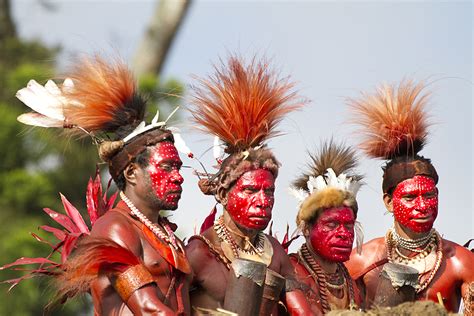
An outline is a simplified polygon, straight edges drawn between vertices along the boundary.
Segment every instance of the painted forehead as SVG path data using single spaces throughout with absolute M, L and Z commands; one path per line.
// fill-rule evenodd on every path
M 409 192 L 426 192 L 431 191 L 436 189 L 436 185 L 434 180 L 432 178 L 425 176 L 415 176 L 415 177 L 408 179 L 407 179 L 403 181 L 398 184 L 395 191 L 398 192 L 402 193 Z
M 344 221 L 354 221 L 355 219 L 354 213 L 352 209 L 348 207 L 339 207 L 337 208 L 333 208 L 325 210 L 320 216 L 319 219 L 323 221 L 333 220 Z
M 173 162 L 177 162 L 181 165 L 181 160 L 180 160 L 178 152 L 173 143 L 169 142 L 161 142 L 156 145 L 151 149 L 152 153 L 150 158 L 152 162 L 157 163 L 168 161 Z
M 269 171 L 265 169 L 258 169 L 254 170 L 251 170 L 244 173 L 238 180 L 236 184 L 241 186 L 252 185 L 257 185 L 255 184 L 262 185 L 262 184 L 269 185 L 273 185 L 274 183 L 274 179 L 273 174 Z

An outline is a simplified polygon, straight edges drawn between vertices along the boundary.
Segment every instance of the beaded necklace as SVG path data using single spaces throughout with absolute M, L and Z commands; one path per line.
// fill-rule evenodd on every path
M 418 288 L 416 290 L 416 294 L 420 293 L 427 288 L 427 287 L 431 282 L 436 274 L 442 262 L 443 257 L 442 248 L 442 239 L 437 232 L 433 228 L 433 232 L 429 240 L 428 244 L 422 252 L 417 252 L 417 255 L 413 257 L 409 257 L 401 254 L 398 250 L 399 245 L 393 235 L 394 230 L 390 229 L 386 235 L 385 240 L 387 247 L 387 257 L 389 262 L 405 264 L 407 265 L 411 263 L 421 259 L 425 260 L 427 253 L 431 252 L 436 247 L 436 259 L 433 267 L 430 271 L 429 275 L 424 281 L 420 283 Z M 395 255 L 399 255 L 402 260 L 395 260 L 394 255 L 395 251 Z M 419 280 L 420 280 L 422 276 L 420 273 Z M 425 249 L 430 249 L 429 252 Z
M 320 298 L 322 308 L 324 314 L 328 313 L 331 309 L 329 302 L 329 295 L 331 295 L 328 289 L 328 286 L 334 288 L 334 285 L 330 284 L 327 280 L 327 274 L 314 258 L 310 251 L 305 242 L 302 246 L 298 252 L 299 257 L 301 261 L 305 267 L 310 273 L 319 288 Z M 338 268 L 342 273 L 345 281 L 342 285 L 346 285 L 348 289 L 349 297 L 349 309 L 353 309 L 355 306 L 355 296 L 352 281 L 346 268 L 342 263 L 338 263 Z M 337 284 L 335 288 L 338 288 Z
M 433 227 L 428 234 L 418 239 L 407 239 L 400 236 L 396 231 L 394 227 L 392 227 L 391 230 L 392 237 L 398 247 L 414 252 L 418 252 L 420 253 L 426 250 L 430 245 L 432 241 L 432 238 L 436 231 Z M 423 249 L 419 248 L 423 247 Z
M 153 223 L 142 213 L 136 207 L 121 190 L 120 195 L 121 198 L 130 209 L 133 216 L 134 216 L 149 229 L 160 239 L 171 245 L 174 249 L 178 250 L 179 248 L 176 238 L 172 230 L 167 223 L 161 223 L 165 230 L 165 232 L 157 225 Z
M 257 255 L 261 256 L 263 254 L 264 250 L 265 237 L 263 232 L 259 232 L 256 237 L 257 237 L 255 246 L 253 246 L 251 242 L 246 239 L 246 243 L 250 244 L 251 248 L 247 250 L 240 247 L 235 241 L 230 234 L 229 230 L 226 226 L 224 222 L 223 215 L 214 223 L 214 229 L 221 242 L 226 242 L 231 246 L 232 252 L 235 258 L 239 258 L 239 252 L 244 253 L 248 255 Z

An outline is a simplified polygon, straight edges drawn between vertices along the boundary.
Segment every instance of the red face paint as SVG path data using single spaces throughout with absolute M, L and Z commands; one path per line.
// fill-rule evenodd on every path
M 234 186 L 229 192 L 227 196 L 227 200 L 226 209 L 235 223 L 243 228 L 259 230 L 265 229 L 271 219 L 271 214 L 274 202 L 274 184 L 275 180 L 273 175 L 270 171 L 263 169 L 258 169 L 245 172 L 237 181 Z
M 171 142 L 161 142 L 150 149 L 149 165 L 146 169 L 146 171 L 149 175 L 153 192 L 155 196 L 161 203 L 162 210 L 173 210 L 177 208 L 179 199 L 180 199 L 182 190 L 181 185 L 184 181 L 179 171 L 181 167 L 182 163 L 175 147 Z
M 405 227 L 416 233 L 428 232 L 432 227 L 438 213 L 438 193 L 435 182 L 432 178 L 424 176 L 417 176 L 400 182 L 395 189 L 392 196 L 392 203 L 394 216 L 396 221 Z
M 309 238 L 312 248 L 323 258 L 329 261 L 338 262 L 344 262 L 349 259 L 353 244 L 354 238 L 354 229 L 355 219 L 354 212 L 349 207 L 341 207 L 324 210 L 312 227 Z

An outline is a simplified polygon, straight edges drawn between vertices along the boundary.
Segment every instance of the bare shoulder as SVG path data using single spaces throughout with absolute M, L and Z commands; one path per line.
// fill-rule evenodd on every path
M 283 247 L 278 240 L 270 235 L 266 234 L 265 235 L 266 237 L 270 242 L 273 248 L 274 253 L 284 253 L 286 256 L 286 252 Z
M 214 256 L 211 252 L 208 245 L 203 239 L 198 236 L 192 236 L 189 241 L 185 248 L 188 259 L 195 273 L 197 273 L 205 267 L 202 263 L 207 262 L 210 260 L 214 260 Z M 205 239 L 210 239 L 209 233 L 206 231 L 203 235 Z
M 354 247 L 349 260 L 345 264 L 349 271 L 351 275 L 355 275 L 369 267 L 369 266 L 382 259 L 386 256 L 386 252 L 385 241 L 384 237 L 380 237 L 371 240 L 364 244 L 363 244 L 361 253 L 359 255 Z
M 466 248 L 458 244 L 443 238 L 442 242 L 443 254 L 446 260 L 456 268 L 455 270 L 460 272 L 460 278 L 464 278 L 464 277 L 469 275 L 469 277 L 472 281 L 474 278 L 474 269 L 471 268 L 474 262 L 474 254 Z
M 102 216 L 95 222 L 91 232 L 91 237 L 108 239 L 130 250 L 136 254 L 139 254 L 141 242 L 140 238 L 134 225 L 124 214 L 111 210 Z

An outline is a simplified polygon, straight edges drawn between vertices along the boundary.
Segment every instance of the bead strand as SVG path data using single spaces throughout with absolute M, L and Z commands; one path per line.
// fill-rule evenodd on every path
M 168 235 L 161 230 L 157 225 L 153 223 L 142 213 L 136 207 L 128 198 L 121 190 L 120 197 L 131 210 L 131 214 L 135 216 L 142 223 L 155 234 L 158 238 L 163 240 L 174 248 L 178 250 L 179 248 L 177 244 L 176 239 L 171 229 L 168 225 L 164 225 L 165 228 Z

